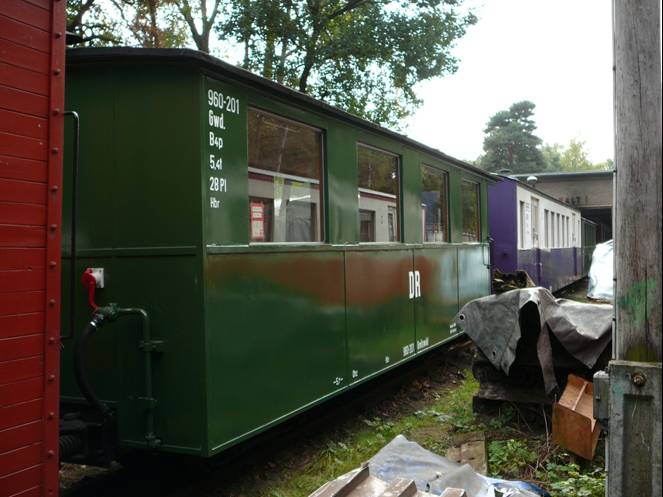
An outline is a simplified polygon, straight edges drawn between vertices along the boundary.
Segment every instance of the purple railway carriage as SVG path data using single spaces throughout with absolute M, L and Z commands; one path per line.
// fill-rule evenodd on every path
M 592 241 L 585 241 L 585 232 L 591 231 L 592 222 L 582 218 L 579 210 L 510 177 L 503 177 L 503 181 L 490 185 L 488 194 L 489 208 L 489 225 L 490 235 L 493 239 L 491 255 L 493 268 L 505 272 L 512 272 L 518 269 L 525 270 L 537 285 L 556 291 L 584 277 L 589 269 L 585 254 L 593 248 L 589 246 Z

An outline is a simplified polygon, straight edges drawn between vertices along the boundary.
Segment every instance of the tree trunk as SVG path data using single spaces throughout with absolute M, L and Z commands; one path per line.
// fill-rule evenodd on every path
M 160 42 L 159 29 L 157 23 L 156 14 L 157 4 L 156 6 L 157 0 L 149 0 L 147 3 L 148 8 L 149 22 L 149 31 L 148 36 L 149 42 L 151 47 L 156 48 L 160 48 Z
M 308 80 L 315 61 L 315 53 L 320 33 L 320 29 L 316 27 L 307 46 L 303 69 L 299 81 L 299 91 L 306 93 L 308 85 Z
M 315 61 L 317 45 L 323 26 L 323 21 L 321 17 L 320 4 L 320 0 L 319 0 L 310 6 L 310 15 L 313 20 L 313 30 L 306 46 L 306 53 L 303 67 L 299 82 L 299 91 L 306 93 L 308 85 L 308 80 Z
M 286 64 L 287 54 L 289 43 L 287 31 L 285 28 L 281 37 L 281 52 L 279 57 L 279 61 L 277 66 L 276 77 L 276 81 L 282 84 L 284 80 L 285 76 L 285 68 Z M 286 18 L 289 19 L 291 11 L 291 4 L 290 0 L 286 0 Z
M 244 57 L 242 66 L 243 68 L 248 70 L 249 68 L 249 55 L 250 37 L 247 37 L 244 41 Z
M 268 79 L 272 79 L 273 75 L 273 66 L 275 50 L 275 37 L 272 32 L 267 35 L 265 51 L 263 66 L 263 72 L 262 76 Z

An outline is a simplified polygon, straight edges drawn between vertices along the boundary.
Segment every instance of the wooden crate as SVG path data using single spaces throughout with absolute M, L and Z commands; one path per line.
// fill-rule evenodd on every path
M 571 374 L 568 378 L 568 383 L 559 401 L 553 405 L 553 425 L 552 430 L 553 442 L 566 449 L 588 460 L 593 459 L 601 430 L 593 416 L 593 384 L 581 378 Z

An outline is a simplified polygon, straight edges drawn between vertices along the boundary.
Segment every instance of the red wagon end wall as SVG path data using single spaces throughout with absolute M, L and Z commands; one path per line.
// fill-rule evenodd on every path
M 53 497 L 58 494 L 58 436 L 60 301 L 60 243 L 64 80 L 65 0 L 0 0 L 0 496 Z

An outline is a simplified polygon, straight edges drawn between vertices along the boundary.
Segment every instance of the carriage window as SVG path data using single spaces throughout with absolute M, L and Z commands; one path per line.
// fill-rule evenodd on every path
M 462 180 L 462 203 L 463 227 L 462 238 L 463 242 L 478 242 L 480 238 L 480 215 L 479 184 L 465 180 Z
M 322 134 L 321 130 L 250 108 L 248 118 L 249 182 L 250 242 L 322 242 Z
M 360 221 L 360 242 L 375 242 L 375 212 L 368 210 L 360 209 L 359 213 Z
M 519 205 L 519 211 L 520 215 L 519 220 L 520 218 L 519 228 L 520 248 L 524 248 L 525 244 L 525 225 L 526 221 L 525 214 L 525 202 L 520 200 Z
M 399 211 L 399 161 L 398 156 L 362 145 L 358 145 L 357 153 L 358 157 L 359 225 L 360 242 L 396 242 L 400 240 Z
M 421 201 L 423 221 L 423 242 L 449 242 L 448 210 L 448 174 L 433 167 L 421 164 L 422 185 L 421 194 Z

